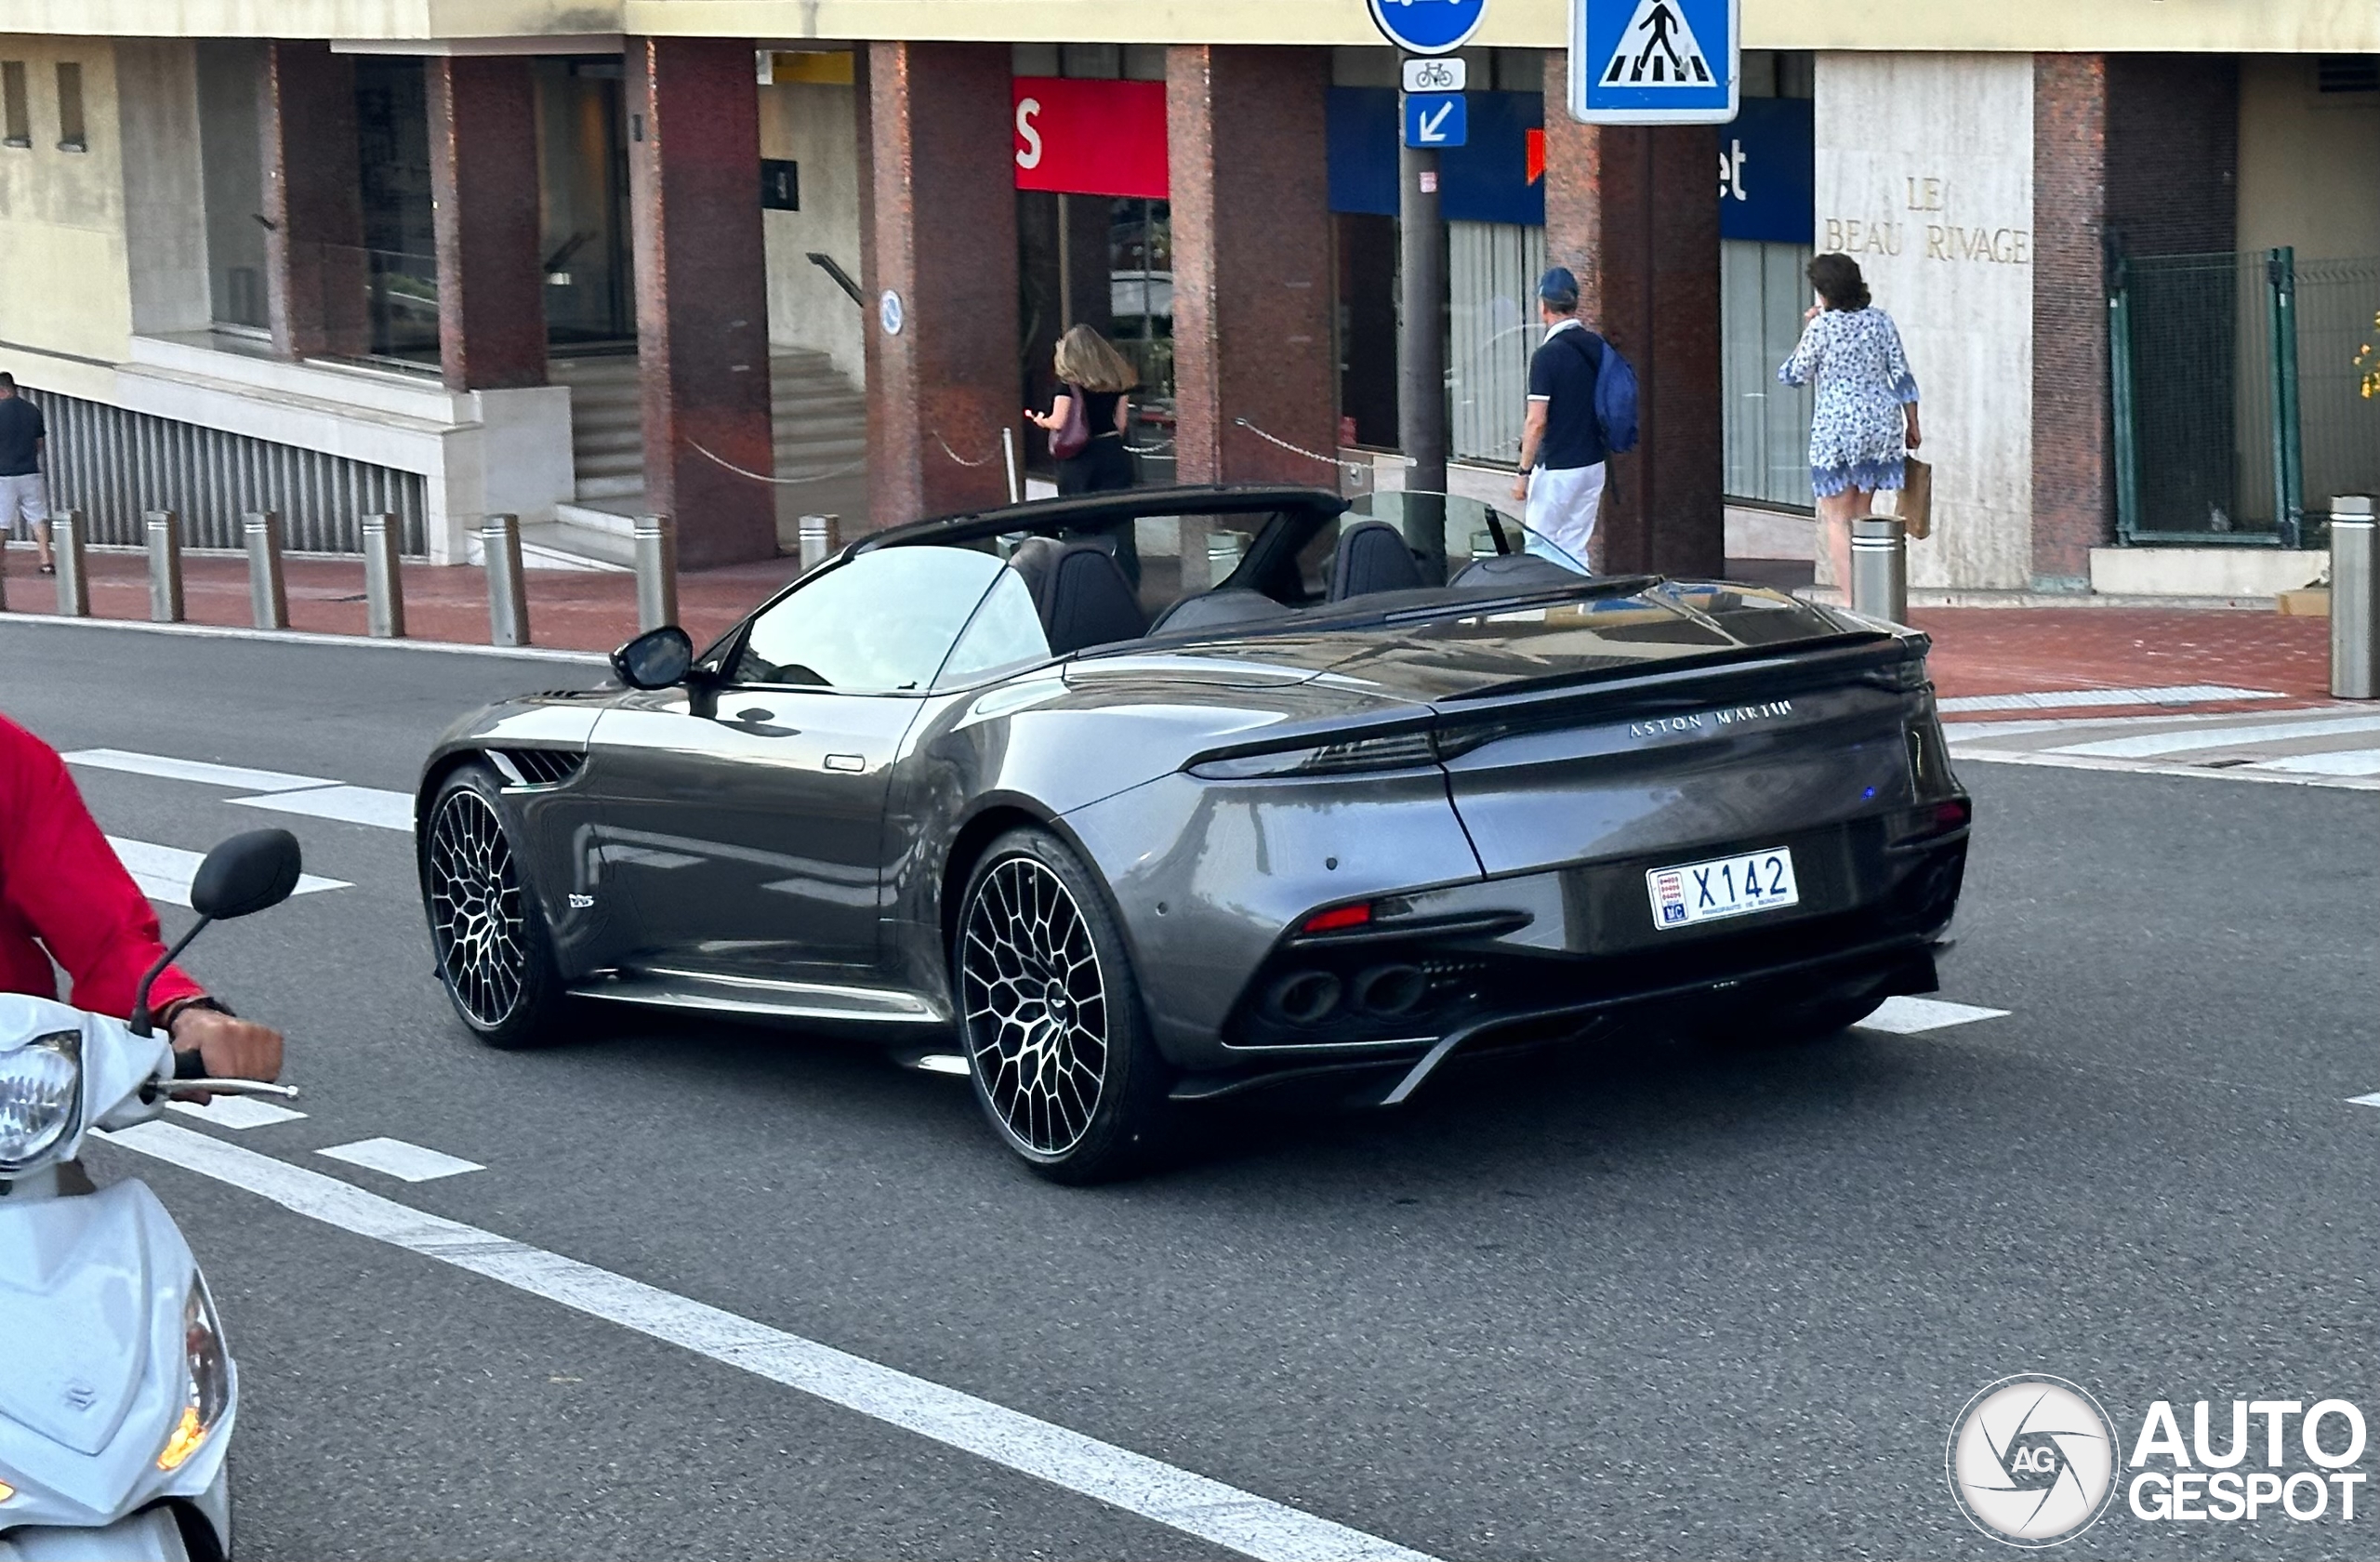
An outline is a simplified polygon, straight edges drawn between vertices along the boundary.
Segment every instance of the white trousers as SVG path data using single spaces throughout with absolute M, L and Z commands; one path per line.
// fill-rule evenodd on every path
M 1527 550 L 1582 573 L 1588 573 L 1589 543 L 1597 521 L 1607 474 L 1605 462 L 1576 469 L 1536 469 L 1530 473 L 1524 522 L 1532 534 Z

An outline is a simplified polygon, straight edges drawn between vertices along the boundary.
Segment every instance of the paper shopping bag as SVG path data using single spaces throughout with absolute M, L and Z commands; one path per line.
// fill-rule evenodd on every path
M 1929 462 L 1912 457 L 1906 459 L 1904 483 L 1897 496 L 1894 513 L 1902 521 L 1906 536 L 1912 539 L 1924 539 L 1931 535 L 1931 511 L 1932 470 Z

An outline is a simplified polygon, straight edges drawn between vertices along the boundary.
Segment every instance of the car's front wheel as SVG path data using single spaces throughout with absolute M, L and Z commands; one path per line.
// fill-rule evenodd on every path
M 440 977 L 456 1013 L 483 1042 L 506 1050 L 531 1047 L 560 1039 L 565 996 L 547 925 L 522 877 L 521 866 L 497 805 L 498 781 L 486 767 L 473 762 L 456 771 L 442 784 L 426 820 L 422 866 L 423 892 Z
M 1074 1185 L 1108 1180 L 1140 1168 L 1155 1149 L 1165 1111 L 1166 1071 L 1151 1042 L 1124 943 L 1098 883 L 1071 849 L 1043 831 L 1018 828 L 998 839 L 975 866 L 962 895 L 952 956 L 955 987 L 975 1092 L 995 1129 L 1014 1152 L 1044 1176 Z

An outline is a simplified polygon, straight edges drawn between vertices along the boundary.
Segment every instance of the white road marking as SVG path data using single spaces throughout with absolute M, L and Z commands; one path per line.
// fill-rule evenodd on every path
M 2380 789 L 2380 777 L 2332 776 L 2278 772 L 2249 764 L 2214 768 L 2184 762 L 2162 764 L 2136 761 L 1966 746 L 1952 750 L 1959 761 L 2029 765 L 2127 774 L 2354 789 Z
M 317 1154 L 413 1183 L 419 1183 L 483 1170 L 485 1166 L 391 1138 L 378 1137 L 318 1150 Z
M 2336 776 L 2380 776 L 2380 749 L 2357 749 L 2281 757 L 2256 761 L 2255 768 L 2304 774 Z
M 928 1054 L 918 1059 L 915 1066 L 919 1070 L 932 1073 L 965 1077 L 971 1073 L 970 1065 L 966 1057 L 949 1054 Z
M 329 779 L 107 748 L 95 748 L 66 753 L 62 757 L 72 764 L 257 792 L 284 791 L 336 785 Z
M 2380 1107 L 2380 1092 L 2373 1092 L 2348 1099 L 2348 1104 L 2354 1104 Z
M 192 881 L 204 859 L 202 854 L 110 835 L 107 839 L 122 863 L 148 898 L 188 907 Z M 302 873 L 293 894 L 301 894 L 351 887 L 348 882 Z
M 7 627 L 39 625 L 115 632 L 145 633 L 268 642 L 305 647 L 350 648 L 361 651 L 432 653 L 521 660 L 580 664 L 600 668 L 609 665 L 606 654 L 532 647 L 504 648 L 418 639 L 383 639 L 296 630 L 264 630 L 183 623 L 170 624 L 144 620 L 109 619 L 11 612 L 5 620 Z
M 2188 685 L 2138 688 L 2072 690 L 1958 697 L 1938 701 L 1938 709 L 1948 712 L 2110 707 L 2128 705 L 2182 705 L 2239 700 L 2287 698 L 2286 695 L 2275 692 L 2215 685 Z
M 1903 1035 L 1912 1035 L 1953 1026 L 2005 1015 L 2011 1012 L 1924 998 L 1901 996 L 1887 999 L 1875 1012 L 1855 1024 L 1857 1028 Z
M 2278 721 L 2240 726 L 2210 725 L 2157 732 L 2057 747 L 2046 752 L 2082 757 L 2149 758 L 2191 751 L 2340 735 L 2380 731 L 2380 715 L 2360 715 L 2294 721 Z
M 151 1121 L 101 1138 L 259 1196 L 307 1218 L 416 1253 L 688 1350 L 1264 1562 L 1432 1562 L 1426 1555 L 985 1400 L 580 1262 L 390 1200 L 324 1175 L 175 1124 Z
M 413 795 L 392 790 L 333 784 L 304 790 L 287 790 L 270 795 L 230 800 L 241 805 L 370 826 L 412 833 L 415 825 Z
M 308 1114 L 268 1101 L 242 1096 L 218 1096 L 205 1105 L 178 1101 L 167 1103 L 171 1109 L 227 1130 L 241 1131 L 304 1119 Z

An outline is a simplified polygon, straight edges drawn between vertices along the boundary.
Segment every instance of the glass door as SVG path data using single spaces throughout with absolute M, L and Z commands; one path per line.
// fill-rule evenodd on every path
M 539 59 L 536 78 L 541 173 L 541 253 L 549 342 L 558 351 L 633 351 L 637 338 L 629 226 L 623 68 L 617 58 Z

